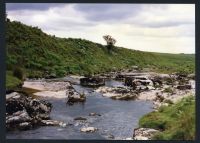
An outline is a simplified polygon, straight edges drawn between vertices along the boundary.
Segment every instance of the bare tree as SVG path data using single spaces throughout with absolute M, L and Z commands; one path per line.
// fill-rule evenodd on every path
M 110 52 L 112 48 L 116 42 L 116 41 L 113 37 L 109 35 L 107 35 L 103 36 L 104 39 L 107 43 L 107 47 L 109 51 Z

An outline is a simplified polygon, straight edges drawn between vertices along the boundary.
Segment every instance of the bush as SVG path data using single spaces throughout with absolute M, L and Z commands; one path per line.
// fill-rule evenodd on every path
M 17 79 L 23 80 L 25 78 L 24 75 L 23 69 L 18 67 L 15 67 L 13 71 L 13 76 L 19 78 Z
M 6 90 L 9 90 L 14 89 L 21 86 L 22 85 L 22 81 L 19 79 L 13 76 L 13 75 L 12 71 L 6 71 Z

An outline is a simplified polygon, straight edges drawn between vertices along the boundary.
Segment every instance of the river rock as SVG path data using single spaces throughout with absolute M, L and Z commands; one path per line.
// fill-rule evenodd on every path
M 137 98 L 137 94 L 132 90 L 130 88 L 120 87 L 101 87 L 97 89 L 96 92 L 98 92 L 103 93 L 101 94 L 105 97 L 108 97 L 113 99 L 122 100 L 132 100 Z
M 124 95 L 119 95 L 110 97 L 113 99 L 120 100 L 131 100 L 136 99 L 136 96 L 138 95 L 134 94 L 126 94 Z
M 195 80 L 195 74 L 189 74 L 188 77 L 190 79 Z
M 75 90 L 71 85 L 71 88 L 70 86 L 66 92 L 67 97 L 68 95 L 67 102 L 67 103 L 72 104 L 76 102 L 84 102 L 86 100 L 86 96 L 83 94 L 81 94 L 75 91 Z
M 151 139 L 153 136 L 154 135 L 159 132 L 161 131 L 149 128 L 136 128 L 135 130 L 134 128 L 133 139 L 136 140 L 151 140 Z
M 125 140 L 133 140 L 133 138 L 129 137 L 127 138 L 123 139 Z
M 151 80 L 146 76 L 135 76 L 133 77 L 126 77 L 125 80 L 125 85 L 127 86 L 131 86 L 134 90 L 141 91 L 139 92 L 146 90 L 150 90 L 154 89 L 152 80 Z
M 32 126 L 31 122 L 22 122 L 24 123 L 19 123 L 19 127 L 18 125 L 19 130 L 28 130 L 32 128 Z
M 153 86 L 157 88 L 157 87 L 161 87 L 163 83 L 162 78 L 160 76 L 156 75 L 154 76 L 153 76 L 150 78 L 153 83 Z
M 189 84 L 190 84 L 192 89 L 195 89 L 195 80 L 189 80 Z
M 97 128 L 93 127 L 84 127 L 79 130 L 82 132 L 94 132 L 98 130 Z
M 181 90 L 185 90 L 193 88 L 192 87 L 192 86 L 188 84 L 189 85 L 179 85 L 178 84 L 177 89 Z
M 38 124 L 41 120 L 45 120 L 50 118 L 50 114 L 52 107 L 51 103 L 42 100 L 34 99 L 30 97 L 28 97 L 21 93 L 20 93 L 15 92 L 8 95 L 6 95 L 6 126 L 7 130 L 20 129 L 28 129 L 33 126 L 38 125 Z
M 105 85 L 105 81 L 104 78 L 96 77 L 84 77 L 86 78 L 82 78 L 80 79 L 80 83 L 82 86 L 95 87 L 101 86 Z
M 61 121 L 53 120 L 41 120 L 40 123 L 42 126 L 55 126 L 66 127 L 67 125 L 68 124 Z
M 19 111 L 14 113 L 11 115 L 6 116 L 6 128 L 9 130 L 17 128 L 17 129 L 22 130 L 30 129 L 32 126 L 31 122 L 32 122 L 33 119 L 31 118 L 25 110 L 21 111 Z

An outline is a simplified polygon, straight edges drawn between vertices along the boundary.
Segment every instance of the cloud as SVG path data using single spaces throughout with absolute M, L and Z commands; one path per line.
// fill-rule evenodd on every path
M 13 8 L 11 9 L 7 8 L 8 17 L 12 20 L 17 20 L 28 25 L 37 26 L 41 28 L 44 32 L 61 37 L 81 38 L 86 39 L 103 44 L 106 44 L 102 37 L 103 35 L 108 34 L 112 35 L 117 41 L 116 45 L 119 46 L 133 49 L 158 52 L 187 53 L 195 53 L 195 8 L 194 10 L 195 5 L 187 4 L 148 4 L 64 4 L 60 5 L 46 4 L 42 4 L 43 7 L 39 8 L 33 8 L 33 4 L 27 7 L 21 6 L 21 8 Z M 12 4 L 13 7 L 19 5 Z
M 148 27 L 156 28 L 165 27 L 170 27 L 183 25 L 190 24 L 195 24 L 195 10 L 194 5 L 187 5 L 181 4 L 183 5 L 173 4 L 162 5 L 158 4 L 153 4 L 149 5 L 143 5 L 141 12 L 135 17 L 133 19 L 132 17 L 128 19 L 130 23 L 133 23 L 139 25 L 137 26 Z
M 83 12 L 88 20 L 99 21 L 112 21 L 117 22 L 117 21 L 125 19 L 129 17 L 134 17 L 139 12 L 142 7 L 142 5 L 135 4 L 135 5 L 126 4 L 120 5 L 122 4 L 95 4 L 97 5 L 89 4 L 81 4 L 79 5 L 75 5 L 74 8 L 78 11 L 79 11 Z
M 6 9 L 9 11 L 24 10 L 40 10 L 42 11 L 47 10 L 52 7 L 62 7 L 62 4 L 48 3 L 50 4 L 46 3 L 7 3 L 6 5 Z

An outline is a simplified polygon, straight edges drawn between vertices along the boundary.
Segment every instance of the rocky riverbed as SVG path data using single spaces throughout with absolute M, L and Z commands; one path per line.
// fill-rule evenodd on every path
M 6 96 L 6 124 L 7 130 L 28 130 L 26 131 L 10 131 L 6 134 L 8 138 L 34 138 L 36 134 L 38 138 L 46 138 L 53 139 L 57 138 L 76 139 L 82 139 L 86 138 L 97 139 L 150 139 L 153 129 L 143 129 L 137 128 L 138 121 L 141 116 L 163 105 L 167 106 L 176 102 L 186 96 L 195 95 L 195 84 L 194 75 L 183 75 L 175 74 L 171 75 L 152 73 L 140 73 L 112 73 L 112 75 L 105 75 L 97 76 L 93 79 L 92 77 L 89 78 L 73 76 L 60 79 L 56 79 L 48 80 L 44 79 L 36 80 L 28 80 L 24 82 L 23 89 L 26 93 L 30 94 L 28 96 L 21 93 L 14 92 Z M 80 85 L 80 81 L 84 82 L 83 86 Z M 70 132 L 71 134 L 66 135 L 66 132 Z M 47 128 L 48 132 L 43 131 Z M 51 134 L 51 132 L 55 132 L 57 133 Z M 39 135 L 34 132 L 39 132 Z

